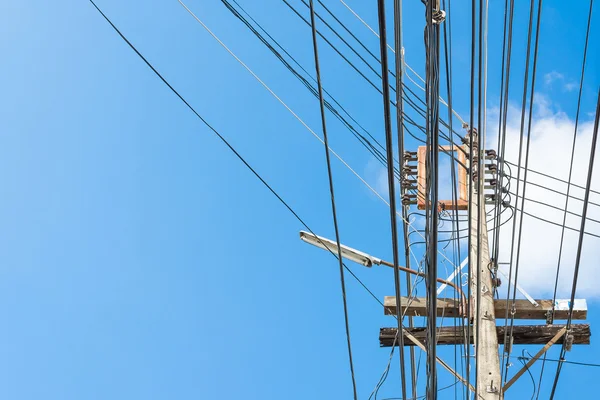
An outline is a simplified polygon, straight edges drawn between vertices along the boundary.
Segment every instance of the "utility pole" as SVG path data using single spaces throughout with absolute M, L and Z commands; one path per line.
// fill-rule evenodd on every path
M 456 291 L 457 298 L 436 298 L 436 312 L 432 314 L 429 298 L 410 296 L 385 296 L 384 301 L 384 314 L 433 318 L 460 318 L 470 325 L 468 329 L 458 325 L 436 327 L 436 345 L 475 345 L 476 386 L 471 383 L 472 374 L 466 377 L 437 355 L 433 361 L 454 377 L 479 399 L 488 400 L 504 400 L 506 391 L 542 356 L 555 344 L 564 345 L 566 351 L 570 351 L 573 345 L 590 345 L 590 324 L 556 324 L 555 320 L 585 320 L 587 316 L 587 305 L 585 299 L 534 299 L 521 289 L 526 299 L 494 299 L 495 288 L 502 283 L 491 268 L 485 207 L 486 203 L 510 207 L 509 203 L 496 201 L 496 196 L 502 196 L 506 189 L 501 185 L 496 185 L 496 179 L 502 181 L 503 176 L 498 176 L 495 150 L 481 150 L 478 132 L 472 128 L 473 142 L 473 157 L 467 157 L 472 150 L 466 145 L 439 146 L 439 151 L 450 155 L 452 160 L 458 164 L 458 198 L 450 200 L 439 200 L 434 210 L 469 211 L 470 237 L 469 259 L 471 296 L 468 300 L 461 288 L 461 284 L 451 281 L 456 276 L 462 276 L 461 271 L 467 262 L 460 263 L 447 279 L 436 278 L 437 282 L 443 284 L 438 289 L 438 295 L 448 284 Z M 427 169 L 427 146 L 421 146 L 415 151 L 405 151 L 402 158 L 401 175 L 403 192 L 402 197 L 402 207 L 414 206 L 421 210 L 427 207 L 425 193 Z M 519 345 L 544 345 L 541 349 L 521 368 L 503 383 L 500 369 L 499 346 L 500 339 L 506 337 L 509 329 L 507 325 L 496 325 L 496 316 L 509 314 L 511 319 L 530 320 L 544 320 L 545 324 L 511 326 L 506 346 Z M 380 346 L 385 347 L 404 345 L 427 352 L 431 350 L 430 327 L 401 326 L 401 336 L 396 328 L 381 328 L 379 336 Z M 367 267 L 382 266 L 397 268 L 398 272 L 425 277 L 425 273 L 408 267 L 399 266 L 341 244 L 342 257 Z M 315 246 L 334 252 L 339 251 L 337 242 L 306 232 L 300 232 L 301 239 Z M 470 190 L 467 182 L 472 178 Z M 469 165 L 469 159 L 473 160 L 473 166 Z
M 565 343 L 569 350 L 573 344 L 582 345 L 590 344 L 590 324 L 579 324 L 573 325 L 555 324 L 555 320 L 570 319 L 586 320 L 587 316 L 587 305 L 585 299 L 561 300 L 534 299 L 524 292 L 526 299 L 515 299 L 514 303 L 501 299 L 494 299 L 495 287 L 502 284 L 491 268 L 485 205 L 495 203 L 496 196 L 502 196 L 503 191 L 497 190 L 496 179 L 501 180 L 497 175 L 496 154 L 494 150 L 481 150 L 477 131 L 473 129 L 473 157 L 467 157 L 470 151 L 468 145 L 440 146 L 438 151 L 457 155 L 451 158 L 459 164 L 458 173 L 459 198 L 455 200 L 439 200 L 436 209 L 470 211 L 470 253 L 471 287 L 470 307 L 465 307 L 467 300 L 460 289 L 460 285 L 452 284 L 459 295 L 458 299 L 437 297 L 436 302 L 436 315 L 431 314 L 426 297 L 402 297 L 399 304 L 402 315 L 453 318 L 463 318 L 470 326 L 466 333 L 460 326 L 436 327 L 436 345 L 464 345 L 466 340 L 475 347 L 476 388 L 472 385 L 469 378 L 464 378 L 448 364 L 436 356 L 436 361 L 461 382 L 479 399 L 490 400 L 503 400 L 506 392 L 552 345 Z M 507 346 L 517 345 L 544 345 L 524 366 L 506 382 L 502 381 L 499 353 L 499 338 L 506 336 L 507 326 L 496 325 L 496 314 L 505 315 L 508 309 L 512 319 L 544 320 L 546 325 L 519 325 L 512 328 Z M 425 160 L 427 151 L 426 146 L 420 146 L 415 152 L 405 151 L 401 172 L 404 191 L 402 201 L 404 207 L 416 206 L 421 210 L 426 208 L 425 193 L 427 169 Z M 427 327 L 403 327 L 404 345 L 417 347 L 425 351 L 429 335 Z M 398 346 L 398 328 L 380 328 L 380 347 Z M 396 316 L 398 304 L 395 296 L 385 296 L 384 301 L 384 314 Z M 370 256 L 370 262 L 358 259 L 364 265 L 394 265 Z M 463 262 L 444 282 L 449 283 L 467 263 Z M 411 272 L 406 267 L 399 267 L 400 271 Z M 473 178 L 470 190 L 468 183 L 469 177 Z M 510 207 L 509 203 L 499 202 L 504 207 Z M 469 158 L 473 158 L 473 166 L 469 166 Z
M 473 265 L 471 269 L 471 315 L 473 319 L 473 335 L 475 344 L 477 389 L 479 398 L 487 400 L 497 400 L 501 398 L 501 383 L 500 362 L 498 350 L 498 340 L 496 330 L 494 295 L 494 289 L 490 267 L 490 262 L 484 193 L 485 171 L 476 171 L 479 173 L 473 175 L 473 181 L 471 185 L 470 218 L 470 260 Z M 477 132 L 472 129 L 473 141 L 473 164 L 470 168 L 475 168 L 476 160 L 483 155 L 480 149 Z

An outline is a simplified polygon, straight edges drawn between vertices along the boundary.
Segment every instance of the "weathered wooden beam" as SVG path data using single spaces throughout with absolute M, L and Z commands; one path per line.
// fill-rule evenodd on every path
M 519 319 L 546 320 L 548 312 L 552 312 L 552 300 L 536 300 L 539 306 L 535 306 L 526 299 L 516 299 L 515 304 L 516 308 L 514 318 Z M 418 316 L 426 316 L 426 299 L 422 297 L 410 299 L 402 296 L 401 300 L 402 314 L 408 309 L 405 315 Z M 452 298 L 438 298 L 437 309 L 437 317 L 460 317 L 459 310 L 459 301 Z M 556 300 L 554 310 L 554 320 L 564 320 L 568 319 L 569 305 L 570 300 Z M 576 299 L 573 310 L 573 320 L 585 320 L 587 317 L 587 304 L 585 299 Z M 498 318 L 504 316 L 508 307 L 509 313 L 512 307 L 512 301 L 507 302 L 503 299 L 494 301 L 495 313 Z M 384 301 L 384 313 L 387 315 L 396 315 L 396 305 L 395 296 L 385 296 Z
M 547 344 L 565 325 L 515 325 L 513 331 L 514 344 Z M 464 343 L 465 331 L 460 327 L 451 327 L 438 328 L 437 335 L 438 345 L 453 345 Z M 589 324 L 571 324 L 571 333 L 574 339 L 573 344 L 590 344 L 590 339 L 591 333 Z M 381 347 L 388 347 L 392 346 L 397 330 L 397 328 L 381 328 L 379 338 Z M 426 343 L 426 328 L 420 328 L 405 329 L 406 332 L 416 339 L 423 343 Z M 499 343 L 502 343 L 504 336 L 505 326 L 496 326 L 496 332 Z M 563 336 L 555 343 L 562 344 L 564 340 Z M 406 346 L 414 345 L 408 340 L 404 342 Z M 472 329 L 471 331 L 470 343 L 473 344 Z

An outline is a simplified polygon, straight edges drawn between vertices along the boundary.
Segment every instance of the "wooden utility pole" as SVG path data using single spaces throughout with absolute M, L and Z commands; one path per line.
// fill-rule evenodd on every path
M 501 398 L 501 382 L 500 363 L 498 349 L 498 339 L 496 329 L 494 297 L 494 290 L 490 268 L 490 261 L 484 195 L 483 191 L 485 174 L 481 171 L 476 178 L 480 180 L 480 192 L 476 192 L 476 181 L 471 185 L 470 216 L 470 238 L 471 286 L 472 301 L 471 314 L 473 318 L 473 334 L 475 346 L 477 386 L 478 398 L 488 400 L 496 400 Z M 479 250 L 479 266 L 477 264 Z

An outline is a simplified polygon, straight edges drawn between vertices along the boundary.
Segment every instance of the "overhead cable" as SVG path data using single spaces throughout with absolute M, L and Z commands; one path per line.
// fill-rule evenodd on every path
M 320 110 L 326 159 L 333 221 L 337 248 L 343 304 L 348 353 L 352 383 L 354 400 L 358 400 L 352 353 L 347 301 L 342 252 L 338 225 L 334 191 L 333 179 L 331 167 L 330 152 L 328 142 L 325 108 L 321 78 L 317 38 L 315 27 L 315 14 L 313 0 L 310 0 L 310 9 L 312 28 L 312 38 L 316 75 L 320 105 Z
M 580 232 L 577 249 L 569 307 L 568 317 L 566 326 L 567 330 L 566 335 L 571 335 L 570 331 L 572 320 L 574 304 L 580 268 L 581 257 L 588 207 L 589 198 L 595 158 L 597 140 L 600 121 L 600 90 L 598 90 L 598 98 L 597 102 L 596 113 L 591 145 L 586 185 L 582 215 Z M 563 363 L 559 362 L 556 373 L 551 393 L 550 400 L 554 398 Z M 568 340 L 564 340 L 561 349 L 559 360 L 564 360 L 567 349 L 567 344 Z

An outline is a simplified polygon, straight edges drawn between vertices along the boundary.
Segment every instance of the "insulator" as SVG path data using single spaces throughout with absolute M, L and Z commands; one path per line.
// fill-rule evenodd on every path
M 497 179 L 493 178 L 489 179 L 486 179 L 486 183 L 487 182 L 492 186 L 496 186 L 497 184 Z
M 495 150 L 494 149 L 490 149 L 485 151 L 486 156 L 491 159 L 495 159 L 497 158 L 497 154 Z
M 492 284 L 494 288 L 500 287 L 502 282 L 500 278 L 494 277 L 496 278 L 492 278 Z
M 413 175 L 416 173 L 409 167 L 403 167 L 402 169 L 402 173 L 405 175 Z
M 568 333 L 565 338 L 565 350 L 567 351 L 571 351 L 574 340 L 574 336 L 572 334 Z
M 491 171 L 495 171 L 493 172 L 497 171 L 497 167 L 496 164 L 486 164 L 486 167 Z
M 507 201 L 503 201 L 502 203 L 503 207 L 511 207 L 510 203 Z

